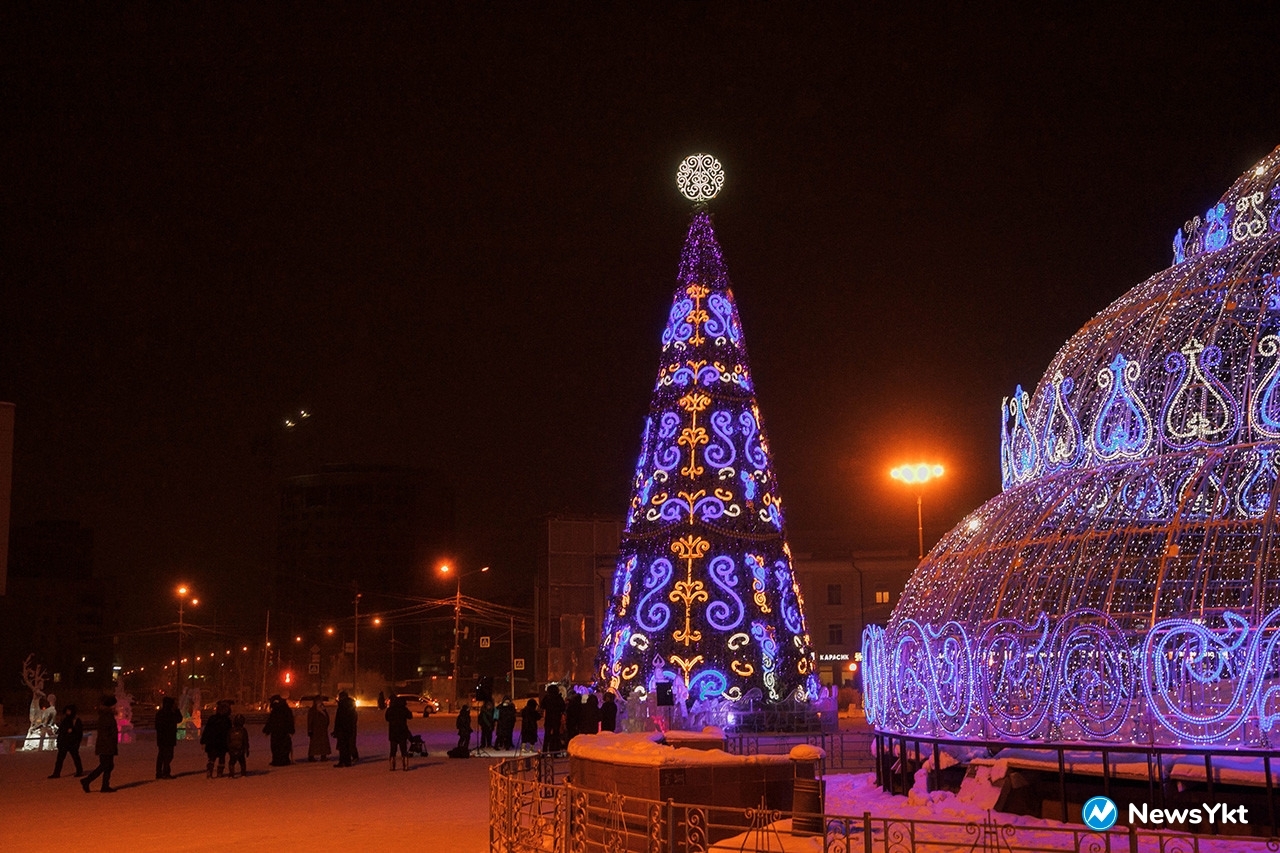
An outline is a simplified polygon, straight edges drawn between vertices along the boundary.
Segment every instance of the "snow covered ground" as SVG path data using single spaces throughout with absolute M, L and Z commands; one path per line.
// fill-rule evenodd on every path
M 205 779 L 205 758 L 197 742 L 179 742 L 173 765 L 175 781 L 155 781 L 155 745 L 152 733 L 140 730 L 136 741 L 122 745 L 112 782 L 119 792 L 107 794 L 83 792 L 68 760 L 61 779 L 49 780 L 55 752 L 23 752 L 0 756 L 0 851 L 85 850 L 174 851 L 355 851 L 391 843 L 391 849 L 447 850 L 451 853 L 479 853 L 488 849 L 488 769 L 495 759 L 449 760 L 443 753 L 456 743 L 451 714 L 411 721 L 412 731 L 425 737 L 429 758 L 411 757 L 409 772 L 388 771 L 386 725 L 377 709 L 361 709 L 358 746 L 362 761 L 352 769 L 304 761 L 285 767 L 269 767 L 268 738 L 253 726 L 248 778 Z M 97 765 L 91 750 L 81 750 L 86 772 Z M 294 753 L 306 755 L 305 738 L 294 735 Z

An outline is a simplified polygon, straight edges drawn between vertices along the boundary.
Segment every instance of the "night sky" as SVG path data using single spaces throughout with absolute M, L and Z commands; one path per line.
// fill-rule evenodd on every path
M 1023 12 L 974 4 L 635 4 L 635 11 L 584 4 L 429 4 L 430 10 L 316 12 L 311 4 L 112 16 L 10 5 L 0 15 L 0 241 L 0 398 L 17 404 L 12 526 L 70 518 L 94 529 L 96 570 L 113 579 L 128 624 L 172 620 L 170 582 L 190 578 L 222 596 L 221 618 L 235 620 L 273 555 L 279 477 L 325 462 L 392 462 L 431 468 L 456 492 L 460 556 L 495 566 L 494 583 L 506 583 L 533 570 L 512 533 L 548 511 L 623 514 L 690 209 L 673 185 L 681 158 L 705 150 L 725 164 L 727 185 L 711 207 L 733 279 L 795 551 L 837 540 L 907 552 L 915 547 L 914 497 L 886 476 L 893 463 L 926 458 L 949 466 L 945 480 L 924 499 L 930 541 L 999 489 L 999 404 L 1018 382 L 1032 389 L 1058 347 L 1099 309 L 1169 263 L 1174 229 L 1215 202 L 1237 176 L 1280 142 L 1276 49 L 1280 12 L 1229 5 Z M 282 420 L 303 407 L 314 414 L 302 430 L 285 432 Z

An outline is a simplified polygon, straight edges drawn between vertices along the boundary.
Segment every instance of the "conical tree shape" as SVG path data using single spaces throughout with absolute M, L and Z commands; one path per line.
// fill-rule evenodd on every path
M 658 681 L 677 682 L 676 692 L 696 699 L 757 697 L 767 701 L 811 697 L 816 689 L 813 652 L 792 567 L 769 448 L 755 396 L 744 339 L 722 254 L 708 213 L 693 215 L 682 253 L 678 285 L 663 338 L 662 359 L 644 431 L 629 512 L 605 623 L 597 670 L 602 685 L 628 696 L 638 686 L 652 693 Z

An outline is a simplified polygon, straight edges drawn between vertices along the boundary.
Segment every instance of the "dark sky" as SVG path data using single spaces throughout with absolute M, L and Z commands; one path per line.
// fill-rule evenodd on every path
M 868 547 L 914 547 L 914 499 L 886 478 L 889 465 L 914 457 L 943 460 L 950 472 L 925 505 L 931 540 L 998 489 L 999 403 L 1019 382 L 1032 388 L 1057 348 L 1096 311 L 1169 262 L 1173 230 L 1214 202 L 1236 176 L 1280 142 L 1276 47 L 1280 13 L 1230 4 L 1028 11 L 975 4 L 578 4 L 429 4 L 430 10 L 318 12 L 305 4 L 126 15 L 9 5 L 0 15 L 0 241 L 0 397 L 18 405 L 12 524 L 70 517 L 95 529 L 97 567 L 146 608 L 175 577 L 250 579 L 271 562 L 278 476 L 315 461 L 398 462 L 436 469 L 455 491 L 463 555 L 517 573 L 510 532 L 546 511 L 623 512 L 689 210 L 673 186 L 678 161 L 697 150 L 718 155 L 729 177 L 712 209 L 733 279 L 796 550 L 834 530 Z M 304 437 L 285 435 L 281 419 L 302 406 L 315 414 Z

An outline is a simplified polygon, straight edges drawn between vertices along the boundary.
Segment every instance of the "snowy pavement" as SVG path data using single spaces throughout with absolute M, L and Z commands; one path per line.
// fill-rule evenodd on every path
M 411 730 L 424 736 L 429 757 L 411 757 L 409 771 L 388 771 L 386 725 L 377 709 L 361 709 L 358 744 L 362 762 L 350 769 L 303 761 L 286 767 L 270 767 L 269 739 L 253 726 L 248 778 L 205 778 L 205 757 L 197 742 L 179 742 L 173 763 L 174 781 L 154 780 L 156 749 L 152 732 L 140 731 L 134 743 L 122 744 L 111 783 L 119 792 L 101 795 L 98 780 L 89 796 L 82 791 L 69 759 L 59 780 L 48 780 L 56 754 L 52 752 L 22 752 L 0 756 L 0 851 L 82 850 L 177 851 L 241 851 L 303 849 L 311 851 L 353 851 L 391 843 L 394 848 L 479 853 L 488 849 L 488 769 L 495 759 L 449 760 L 443 753 L 456 743 L 452 714 L 412 720 Z M 98 764 L 91 750 L 81 750 L 86 773 Z M 294 754 L 306 754 L 306 737 L 294 735 Z

